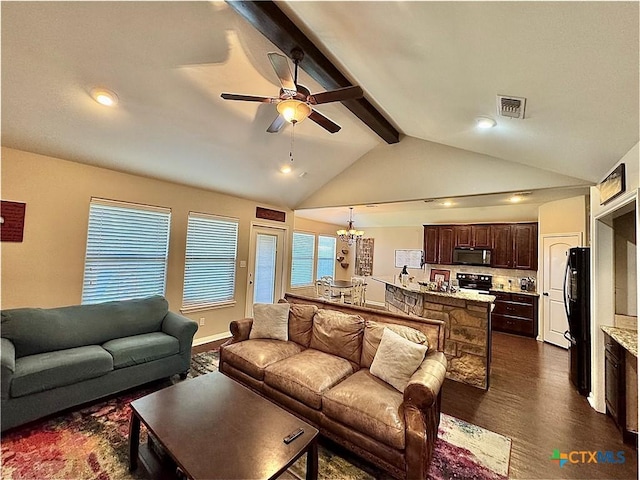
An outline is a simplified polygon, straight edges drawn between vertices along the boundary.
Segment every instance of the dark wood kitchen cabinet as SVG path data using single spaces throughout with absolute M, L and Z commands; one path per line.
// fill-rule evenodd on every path
M 511 224 L 495 224 L 491 226 L 491 246 L 492 252 L 491 263 L 494 268 L 512 268 L 513 254 L 513 245 Z
M 625 356 L 623 347 L 611 338 L 609 335 L 605 334 L 605 400 L 607 413 L 613 418 L 617 426 L 623 431 L 625 430 L 626 408 L 625 383 Z
M 537 338 L 538 330 L 538 296 L 509 292 L 491 290 L 490 294 L 495 296 L 494 308 L 491 314 L 491 326 L 492 330 Z
M 507 268 L 527 270 L 537 270 L 538 249 L 537 240 L 537 223 L 515 223 L 513 224 L 495 224 L 491 226 L 492 266 L 496 268 Z
M 480 248 L 492 249 L 492 259 L 491 266 L 495 268 L 504 268 L 528 270 L 537 270 L 538 249 L 537 244 L 537 223 L 505 223 L 503 224 L 475 224 L 453 225 L 424 225 L 424 244 L 425 262 L 429 264 L 438 264 L 449 265 L 453 263 L 453 251 L 455 247 Z
M 453 263 L 453 250 L 455 243 L 455 234 L 453 226 L 441 225 L 434 225 L 430 226 L 424 225 L 424 241 L 425 263 L 449 265 Z

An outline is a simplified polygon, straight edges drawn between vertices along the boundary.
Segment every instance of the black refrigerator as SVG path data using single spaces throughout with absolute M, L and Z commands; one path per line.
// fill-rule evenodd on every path
M 576 247 L 569 249 L 564 282 L 564 301 L 568 322 L 569 329 L 564 336 L 570 342 L 569 351 L 569 376 L 571 381 L 581 395 L 588 395 L 591 387 L 591 338 L 590 315 L 590 254 L 589 247 Z

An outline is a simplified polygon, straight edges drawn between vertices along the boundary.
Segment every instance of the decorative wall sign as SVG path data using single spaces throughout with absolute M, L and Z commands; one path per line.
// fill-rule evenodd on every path
M 265 208 L 261 207 L 256 207 L 256 218 L 264 219 L 281 222 L 286 222 L 286 216 L 285 212 L 278 211 Z
M 26 205 L 25 203 L 6 201 L 0 201 L 0 241 L 5 242 L 22 242 L 23 238 L 24 224 Z
M 598 186 L 600 193 L 600 203 L 602 206 L 624 192 L 626 188 L 625 175 L 625 164 L 623 162 L 611 172 Z
M 373 258 L 374 238 L 365 238 L 359 237 L 356 241 L 355 263 L 354 274 L 358 276 L 365 276 L 372 275 L 373 265 Z

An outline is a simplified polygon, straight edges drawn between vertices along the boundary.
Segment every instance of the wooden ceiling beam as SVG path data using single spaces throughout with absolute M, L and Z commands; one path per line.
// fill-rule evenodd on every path
M 273 1 L 229 1 L 228 5 L 241 15 L 284 53 L 290 56 L 290 52 L 296 47 L 304 51 L 304 59 L 299 66 L 327 90 L 351 86 L 350 82 L 298 27 L 291 21 Z M 387 119 L 367 100 L 363 98 L 342 102 L 348 109 L 385 141 L 390 144 L 399 143 L 399 133 Z

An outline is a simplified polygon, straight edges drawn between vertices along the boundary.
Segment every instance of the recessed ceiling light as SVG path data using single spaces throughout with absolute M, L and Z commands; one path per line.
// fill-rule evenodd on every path
M 291 173 L 292 169 L 290 165 L 287 164 L 282 166 L 279 168 L 280 172 L 284 174 L 288 174 Z
M 94 100 L 99 103 L 105 106 L 114 106 L 118 103 L 118 99 L 117 95 L 113 92 L 107 89 L 101 88 L 95 88 L 91 90 L 91 95 Z
M 443 206 L 448 207 L 449 207 L 453 205 L 453 202 L 449 201 L 446 201 L 442 203 Z
M 487 117 L 477 117 L 476 120 L 476 126 L 481 129 L 488 129 L 493 127 L 496 126 L 496 122 L 493 118 Z
M 517 203 L 523 200 L 523 197 L 519 195 L 513 195 L 513 196 L 509 198 L 509 201 L 513 203 Z

